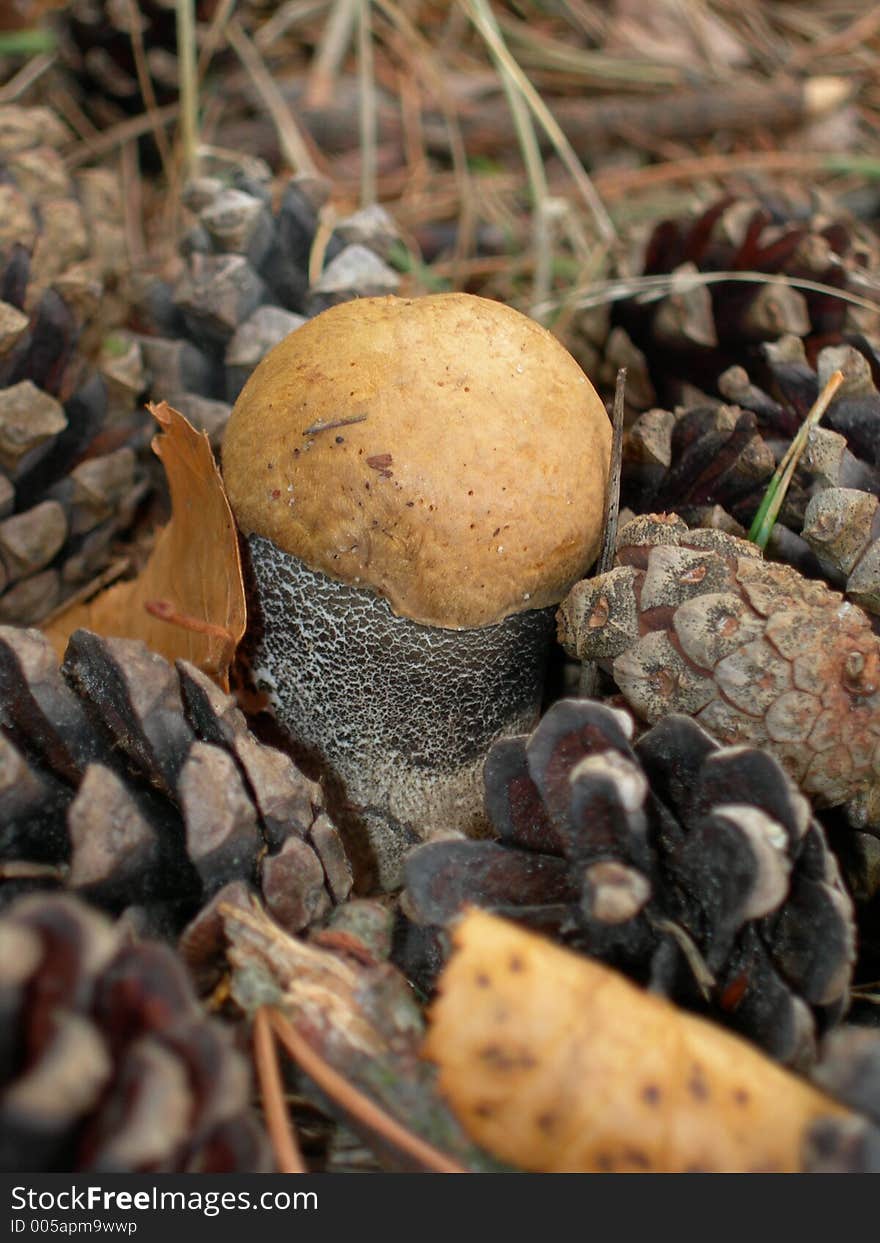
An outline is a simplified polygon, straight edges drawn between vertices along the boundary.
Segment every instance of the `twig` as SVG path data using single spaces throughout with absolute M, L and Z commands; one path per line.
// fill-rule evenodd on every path
M 837 370 L 832 373 L 779 464 L 756 514 L 748 533 L 748 538 L 761 548 L 765 549 L 777 517 L 781 509 L 795 471 L 807 444 L 810 433 L 822 418 L 845 377 L 842 371 Z
M 317 170 L 306 142 L 302 135 L 289 107 L 270 74 L 260 54 L 248 38 L 236 17 L 232 17 L 226 27 L 226 37 L 252 81 L 275 125 L 282 153 L 288 165 L 296 171 L 315 174 Z
M 268 1007 L 262 1006 L 255 1011 L 253 1025 L 254 1058 L 267 1128 L 275 1155 L 279 1173 L 306 1174 L 306 1167 L 285 1106 L 283 1087 Z
M 622 452 L 625 400 L 626 368 L 620 368 L 617 373 L 612 418 L 612 445 L 608 484 L 606 494 L 602 547 L 595 569 L 595 575 L 604 574 L 613 567 L 616 550 L 622 466 Z M 596 694 L 598 679 L 598 666 L 596 662 L 590 661 L 582 664 L 578 690 L 582 697 L 590 698 Z
M 550 231 L 550 215 L 548 209 L 549 190 L 539 143 L 528 104 L 516 71 L 517 67 L 501 36 L 494 16 L 486 0 L 466 0 L 466 8 L 472 20 L 484 39 L 497 66 L 517 135 L 529 184 L 532 206 L 532 232 L 535 260 L 532 303 L 537 306 L 548 296 L 551 285 L 552 246 Z
M 281 1012 L 274 1008 L 269 1010 L 270 1021 L 278 1037 L 292 1058 L 329 1098 L 355 1120 L 427 1171 L 439 1173 L 468 1173 L 466 1169 L 423 1139 L 408 1130 L 350 1083 L 313 1049 Z

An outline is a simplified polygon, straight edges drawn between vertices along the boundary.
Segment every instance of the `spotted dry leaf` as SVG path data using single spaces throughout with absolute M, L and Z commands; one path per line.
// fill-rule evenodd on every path
M 472 1138 L 498 1158 L 531 1172 L 659 1171 L 799 1171 L 802 1167 L 802 1146 L 814 1121 L 844 1115 L 842 1107 L 731 1034 L 635 987 L 621 975 L 494 916 L 472 910 L 454 932 L 455 951 L 440 980 L 439 998 L 432 1007 L 424 1054 L 439 1066 L 439 1088 Z

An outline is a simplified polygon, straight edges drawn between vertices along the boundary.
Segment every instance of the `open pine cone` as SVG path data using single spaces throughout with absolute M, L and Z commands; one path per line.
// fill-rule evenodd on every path
M 130 527 L 148 486 L 145 462 L 152 433 L 149 416 L 136 405 L 144 375 L 137 346 L 122 335 L 106 335 L 126 316 L 126 260 L 120 185 L 111 170 L 95 168 L 71 177 L 59 152 L 69 135 L 50 110 L 0 106 L 0 623 L 35 623 L 107 567 L 114 554 L 114 541 Z
M 778 279 L 763 283 L 731 280 L 680 288 L 655 301 L 628 300 L 615 308 L 610 351 L 635 364 L 639 359 L 647 374 L 637 387 L 647 392 L 652 387 L 663 402 L 678 400 L 683 384 L 716 394 L 720 375 L 732 365 L 750 366 L 759 357 L 761 344 L 791 334 L 803 340 L 809 354 L 822 345 L 841 342 L 862 331 L 864 314 L 831 294 L 787 283 L 789 279 L 808 281 L 835 289 L 857 289 L 864 271 L 876 262 L 876 244 L 860 235 L 855 222 L 819 213 L 809 219 L 793 217 L 783 206 L 724 197 L 695 219 L 663 221 L 653 232 L 644 254 L 644 275 L 679 274 L 683 279 L 693 272 L 759 272 Z
M 407 865 L 406 911 L 420 924 L 443 925 L 468 901 L 555 932 L 569 942 L 686 1005 L 705 1009 L 788 1063 L 806 1063 L 815 1055 L 815 1033 L 836 1022 L 845 1008 L 854 953 L 852 908 L 818 823 L 810 817 L 809 806 L 771 756 L 751 748 L 721 748 L 689 718 L 672 714 L 630 746 L 633 724 L 627 714 L 587 699 L 557 701 L 530 736 L 498 741 L 488 756 L 485 772 L 487 809 L 500 836 L 500 842 L 436 841 L 414 850 Z
M 675 514 L 642 516 L 620 530 L 615 569 L 576 585 L 559 610 L 559 637 L 569 656 L 606 663 L 628 703 L 642 719 L 652 724 L 671 712 L 687 712 L 723 744 L 743 743 L 767 748 L 818 806 L 846 805 L 852 824 L 880 832 L 880 643 L 866 614 L 821 583 L 805 579 L 792 568 L 764 561 L 755 545 L 718 530 L 690 530 Z
M 73 634 L 60 671 L 49 643 L 38 631 L 0 627 L 0 773 L 0 896 L 47 883 L 62 885 L 111 912 L 122 913 L 138 928 L 174 935 L 232 885 L 238 898 L 254 887 L 280 925 L 295 933 L 320 920 L 350 893 L 352 875 L 344 847 L 324 808 L 320 787 L 303 776 L 286 754 L 257 742 L 231 699 L 191 665 L 180 661 L 176 669 L 136 640 L 102 639 L 84 630 Z M 204 958 L 206 926 L 203 918 L 196 952 Z
M 213 444 L 219 446 L 232 404 L 260 358 L 308 317 L 342 300 L 396 292 L 400 277 L 385 261 L 398 233 L 384 208 L 375 206 L 338 221 L 325 240 L 314 281 L 310 276 L 320 211 L 329 193 L 329 184 L 308 175 L 292 176 L 282 191 L 277 211 L 273 211 L 269 169 L 256 160 L 246 166 L 195 179 L 184 188 L 183 200 L 197 220 L 182 242 L 183 270 L 173 284 L 154 278 L 143 290 L 142 311 L 149 329 L 156 334 L 141 337 L 152 397 L 169 402 L 210 435 Z
M 4 1033 L 0 1053 L 0 1164 L 5 1171 L 176 1172 L 268 1172 L 273 1168 L 268 1144 L 249 1108 L 250 1088 L 248 1067 L 218 1023 L 205 1017 L 179 960 L 169 948 L 155 943 L 127 944 L 123 931 L 73 897 L 37 894 L 19 900 L 0 917 L 0 991 Z

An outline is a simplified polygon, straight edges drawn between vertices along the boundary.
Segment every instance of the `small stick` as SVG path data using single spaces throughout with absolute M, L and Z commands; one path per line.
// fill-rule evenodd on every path
M 605 573 L 613 567 L 616 549 L 622 464 L 622 448 L 625 399 L 626 368 L 620 368 L 617 374 L 612 419 L 613 432 L 610 468 L 605 507 L 603 544 L 595 569 L 596 575 Z M 598 682 L 598 665 L 590 660 L 582 664 L 578 691 L 582 697 L 590 698 L 595 695 Z
M 302 433 L 304 437 L 325 431 L 339 428 L 366 421 L 368 417 L 368 413 L 362 413 L 341 418 L 337 420 L 326 422 L 318 422 L 313 424 Z
M 305 1174 L 307 1170 L 285 1105 L 283 1088 L 268 1006 L 260 1006 L 254 1014 L 253 1033 L 254 1059 L 267 1128 L 275 1155 L 279 1173 Z
M 354 1087 L 309 1045 L 288 1019 L 278 1009 L 269 1009 L 269 1019 L 279 1039 L 300 1067 L 333 1102 L 388 1144 L 417 1162 L 428 1171 L 439 1173 L 465 1173 L 470 1172 L 433 1146 L 408 1130 L 367 1096 Z

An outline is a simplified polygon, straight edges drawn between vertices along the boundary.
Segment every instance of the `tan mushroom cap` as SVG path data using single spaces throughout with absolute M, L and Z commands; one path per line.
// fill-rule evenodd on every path
M 574 359 L 548 331 L 510 307 L 471 295 L 454 293 L 413 299 L 386 297 L 350 301 L 327 310 L 285 338 L 260 363 L 241 392 L 229 422 L 223 446 L 223 471 L 229 498 L 242 531 L 263 536 L 327 576 L 381 593 L 396 613 L 427 625 L 467 629 L 496 623 L 511 614 L 557 603 L 592 563 L 600 545 L 612 430 L 603 403 Z

